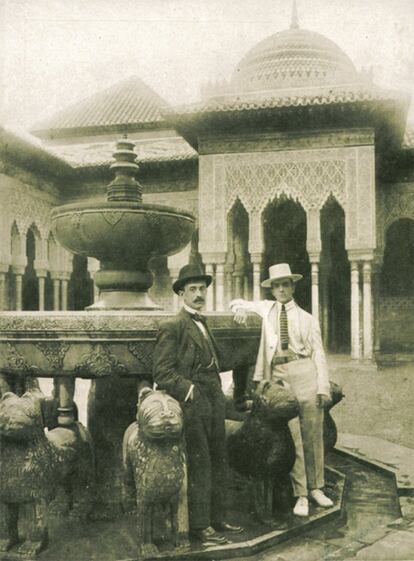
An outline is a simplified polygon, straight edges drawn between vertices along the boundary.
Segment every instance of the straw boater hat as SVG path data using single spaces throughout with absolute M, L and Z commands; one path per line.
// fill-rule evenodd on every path
M 173 284 L 173 291 L 177 294 L 184 288 L 185 284 L 191 281 L 205 281 L 207 288 L 211 283 L 213 278 L 209 275 L 205 275 L 202 270 L 199 266 L 190 264 L 185 266 L 180 269 L 178 278 Z
M 285 263 L 280 263 L 274 265 L 269 268 L 269 278 L 262 282 L 261 286 L 265 288 L 270 288 L 273 281 L 284 279 L 290 279 L 294 282 L 296 282 L 303 278 L 301 274 L 292 274 L 289 264 Z

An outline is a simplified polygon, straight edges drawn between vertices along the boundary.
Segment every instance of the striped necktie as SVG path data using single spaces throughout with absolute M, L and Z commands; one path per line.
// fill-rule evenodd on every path
M 281 307 L 280 318 L 280 325 L 279 323 L 280 331 L 280 335 L 281 349 L 284 350 L 288 350 L 289 339 L 288 332 L 288 323 L 287 312 L 284 304 L 283 303 Z

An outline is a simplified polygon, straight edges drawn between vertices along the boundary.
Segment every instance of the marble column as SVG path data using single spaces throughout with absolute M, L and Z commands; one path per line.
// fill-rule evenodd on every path
M 224 269 L 225 275 L 225 299 L 227 306 L 229 303 L 233 298 L 233 263 L 228 261 L 225 265 Z
M 60 308 L 60 280 L 56 278 L 53 278 L 53 310 L 57 312 Z
M 255 253 L 251 255 L 251 259 L 253 271 L 253 300 L 261 300 L 261 292 L 260 277 L 261 273 L 262 253 Z
M 352 261 L 351 264 L 351 355 L 353 359 L 361 359 L 360 330 L 360 303 L 359 280 L 359 261 Z
M 328 271 L 323 271 L 320 276 L 321 294 L 321 326 L 324 346 L 326 350 L 329 345 L 329 275 Z
M 45 309 L 45 276 L 41 275 L 38 275 L 38 282 L 39 302 L 39 311 L 44 311 Z
M 213 280 L 210 286 L 207 290 L 207 294 L 206 307 L 207 311 L 213 311 L 214 309 L 214 284 L 215 286 L 214 280 L 214 265 L 211 263 L 206 263 L 205 267 L 205 271 L 206 275 L 211 275 L 213 278 Z
M 374 265 L 373 274 L 373 285 L 374 303 L 373 307 L 374 337 L 374 353 L 377 354 L 381 351 L 380 340 L 380 284 L 381 264 L 378 263 Z
M 235 298 L 243 298 L 244 294 L 244 270 L 236 267 L 236 268 L 233 274 L 234 278 L 234 289 L 235 295 L 234 293 Z
M 22 287 L 23 285 L 23 274 L 17 273 L 15 275 L 15 307 L 16 311 L 22 311 L 23 305 Z
M 319 270 L 320 252 L 308 252 L 311 264 L 311 294 L 312 310 L 312 314 L 319 323 Z
M 372 270 L 370 261 L 364 261 L 363 266 L 363 357 L 370 360 L 373 358 L 373 336 L 372 313 Z
M 6 273 L 4 272 L 0 272 L 0 310 L 6 310 L 7 306 L 6 289 Z
M 216 285 L 216 304 L 215 309 L 218 311 L 224 311 L 224 279 L 225 281 L 224 272 L 224 261 L 216 264 L 216 273 L 215 277 Z
M 67 311 L 68 307 L 68 279 L 65 278 L 61 280 L 61 310 L 66 311 Z

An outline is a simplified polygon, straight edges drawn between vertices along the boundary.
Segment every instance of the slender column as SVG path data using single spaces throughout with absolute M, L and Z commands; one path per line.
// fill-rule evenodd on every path
M 371 261 L 365 261 L 363 265 L 363 354 L 365 359 L 372 359 L 373 355 L 372 318 L 372 295 L 371 272 Z
M 238 268 L 236 268 L 234 273 L 235 285 L 235 298 L 243 298 L 244 294 L 243 293 L 243 285 L 244 273 L 242 269 Z
M 312 314 L 319 323 L 319 267 L 318 263 L 312 263 L 311 267 L 312 271 L 311 275 L 312 277 Z
M 6 273 L 4 272 L 0 272 L 0 310 L 5 310 L 7 306 L 6 305 Z
M 22 291 L 22 283 L 23 275 L 19 273 L 15 273 L 15 305 L 16 311 L 22 311 L 23 304 Z
M 68 296 L 68 280 L 66 279 L 62 279 L 61 282 L 61 310 L 65 311 L 67 310 Z
M 323 340 L 325 348 L 328 348 L 329 344 L 329 276 L 326 270 L 321 276 L 321 283 L 322 315 L 322 328 Z
M 45 276 L 38 276 L 38 281 L 39 301 L 39 311 L 44 311 L 45 309 Z
M 225 295 L 226 303 L 229 304 L 229 303 L 233 298 L 233 263 L 232 263 L 227 262 L 224 268 L 225 274 Z
M 56 311 L 60 309 L 60 280 L 55 278 L 53 280 L 53 310 Z
M 373 279 L 374 301 L 374 353 L 378 354 L 380 351 L 380 274 L 381 268 L 380 264 L 376 264 L 373 271 Z
M 361 358 L 360 335 L 360 306 L 359 283 L 359 261 L 352 261 L 351 264 L 351 354 L 352 358 L 357 359 Z
M 261 272 L 262 254 L 260 253 L 251 253 L 251 259 L 253 267 L 253 300 L 261 300 L 261 295 L 260 276 Z
M 216 285 L 216 311 L 224 311 L 224 262 L 222 263 L 216 263 L 216 273 L 215 277 Z
M 213 281 L 208 290 L 207 288 L 207 296 L 206 307 L 207 311 L 213 311 L 214 309 L 214 265 L 211 263 L 207 263 L 205 266 L 205 271 L 207 275 L 211 275 L 213 277 Z

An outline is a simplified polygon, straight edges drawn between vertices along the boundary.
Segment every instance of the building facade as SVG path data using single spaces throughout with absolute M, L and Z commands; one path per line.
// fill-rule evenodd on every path
M 259 298 L 265 296 L 260 286 L 270 264 L 287 260 L 293 269 L 305 276 L 296 293 L 297 301 L 319 319 L 326 344 L 331 351 L 350 353 L 353 358 L 372 360 L 377 352 L 410 350 L 414 336 L 414 136 L 406 126 L 409 98 L 400 92 L 383 90 L 356 70 L 351 60 L 335 43 L 317 33 L 299 28 L 295 17 L 290 28 L 265 39 L 245 54 L 227 83 L 204 89 L 204 98 L 200 103 L 172 109 L 138 78 L 133 77 L 70 108 L 35 128 L 33 133 L 42 140 L 42 147 L 34 147 L 6 132 L 0 180 L 2 199 L 1 303 L 3 309 L 81 309 L 93 300 L 93 274 L 100 265 L 93 260 L 72 256 L 57 245 L 49 228 L 49 211 L 55 205 L 78 200 L 104 198 L 115 141 L 124 133 L 135 142 L 145 202 L 161 203 L 191 211 L 197 216 L 197 231 L 190 247 L 174 257 L 153 259 L 152 268 L 156 276 L 151 296 L 168 310 L 178 307 L 170 288 L 181 266 L 191 260 L 200 262 L 214 277 L 207 308 L 223 312 L 233 297 Z

